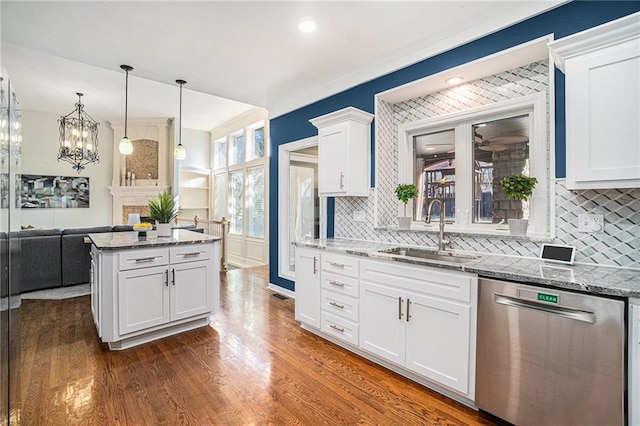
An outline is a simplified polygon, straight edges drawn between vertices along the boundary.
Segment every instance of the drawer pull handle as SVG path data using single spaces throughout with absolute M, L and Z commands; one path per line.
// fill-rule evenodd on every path
M 168 280 L 169 282 L 168 277 L 169 273 L 168 269 L 166 270 L 165 271 L 165 284 L 168 288 L 169 285 Z
M 339 282 L 335 281 L 329 281 L 329 284 L 339 287 L 344 287 L 344 283 Z
M 331 324 L 330 327 L 331 328 L 342 333 L 344 333 L 344 328 L 341 328 L 333 324 Z
M 194 252 L 190 253 L 178 254 L 178 256 L 181 256 L 186 258 L 189 257 L 195 257 L 201 255 L 199 254 L 203 254 L 206 252 Z
M 340 268 L 344 268 L 345 265 L 340 263 L 334 262 L 330 262 L 330 265 L 336 267 Z
M 137 264 L 140 263 L 146 263 L 153 262 L 154 260 L 158 258 L 159 257 L 148 257 L 146 258 L 139 258 L 135 259 L 135 263 Z
M 317 257 L 314 256 L 313 259 L 313 274 L 315 275 L 317 272 Z
M 328 303 L 332 306 L 333 306 L 340 309 L 344 309 L 344 305 L 336 303 L 337 302 L 332 302 Z
M 344 173 L 341 172 L 340 175 L 340 189 L 344 189 Z
M 175 268 L 172 268 L 172 285 L 175 286 Z

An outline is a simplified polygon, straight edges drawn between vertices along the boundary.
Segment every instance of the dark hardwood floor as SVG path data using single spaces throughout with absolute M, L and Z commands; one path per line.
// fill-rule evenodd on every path
M 19 382 L 15 388 L 21 397 L 12 414 L 13 421 L 21 425 L 41 424 L 46 425 L 80 424 L 93 425 L 211 425 L 281 424 L 285 425 L 356 424 L 418 424 L 437 425 L 494 424 L 488 418 L 301 329 L 294 320 L 294 303 L 292 299 L 280 300 L 267 290 L 268 268 L 261 267 L 230 271 L 222 277 L 221 311 L 214 316 L 211 326 L 202 328 L 122 351 L 109 351 L 98 339 L 91 317 L 89 296 L 63 300 L 24 300 L 21 309 L 21 321 Z

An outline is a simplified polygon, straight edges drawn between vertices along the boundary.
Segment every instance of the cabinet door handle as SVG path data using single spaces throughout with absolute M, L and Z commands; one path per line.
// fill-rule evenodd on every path
M 313 274 L 315 275 L 317 272 L 317 259 L 314 255 L 313 260 Z
M 134 259 L 134 260 L 136 264 L 141 263 L 147 263 L 152 262 L 157 258 L 155 257 L 149 257 L 145 258 L 140 258 Z
M 409 298 L 407 300 L 407 314 L 406 321 L 409 322 L 411 316 L 410 313 L 410 306 L 411 302 Z
M 201 255 L 199 254 L 203 254 L 206 252 L 194 252 L 190 253 L 178 254 L 178 256 L 181 256 L 186 258 L 191 257 L 195 257 Z
M 344 309 L 344 305 L 343 304 L 339 304 L 335 302 L 331 302 L 329 303 L 332 307 L 333 306 L 340 309 Z
M 330 262 L 330 265 L 336 267 L 340 268 L 344 268 L 345 266 L 345 265 L 340 263 L 334 262 Z
M 344 189 L 344 173 L 341 172 L 340 175 L 340 189 Z
M 339 282 L 335 281 L 329 281 L 329 284 L 339 287 L 344 287 L 344 283 Z
M 172 285 L 175 286 L 175 268 L 172 268 Z
M 169 286 L 168 281 L 168 270 L 169 269 L 165 270 L 165 285 L 168 287 Z
M 398 309 L 399 315 L 398 319 L 401 320 L 402 320 L 402 298 L 400 297 L 398 297 Z
M 331 328 L 342 333 L 344 333 L 344 328 L 341 328 L 333 324 L 331 324 L 330 327 Z

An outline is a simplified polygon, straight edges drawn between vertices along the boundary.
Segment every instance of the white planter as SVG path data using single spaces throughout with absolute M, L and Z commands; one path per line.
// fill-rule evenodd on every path
M 410 229 L 411 225 L 412 219 L 411 217 L 398 217 L 398 228 L 401 229 Z
M 171 223 L 158 223 L 156 224 L 157 236 L 160 237 L 171 237 L 172 233 Z
M 509 230 L 511 235 L 517 235 L 522 236 L 526 235 L 528 226 L 528 219 L 508 219 Z

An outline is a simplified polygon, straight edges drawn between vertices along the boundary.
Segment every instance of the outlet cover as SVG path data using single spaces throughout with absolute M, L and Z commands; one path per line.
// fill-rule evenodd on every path
M 354 221 L 357 222 L 365 222 L 365 212 L 362 210 L 357 210 L 359 211 L 354 211 L 353 216 Z
M 604 214 L 578 214 L 578 220 L 579 221 L 578 228 L 579 232 L 590 233 L 604 233 Z

